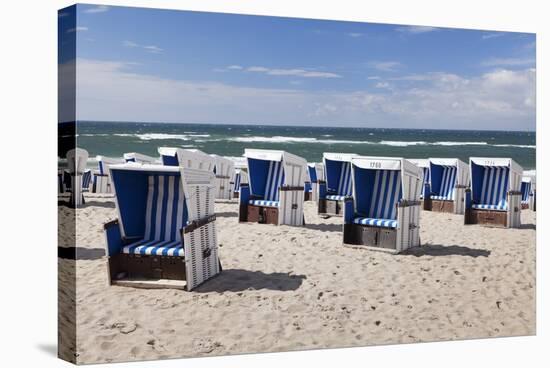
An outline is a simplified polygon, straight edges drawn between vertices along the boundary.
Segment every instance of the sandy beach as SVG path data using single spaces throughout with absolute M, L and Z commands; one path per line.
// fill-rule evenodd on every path
M 238 223 L 237 203 L 216 203 L 218 239 L 223 273 L 192 292 L 166 289 L 147 290 L 108 285 L 102 224 L 117 217 L 114 198 L 89 195 L 85 206 L 77 210 L 76 313 L 76 353 L 68 350 L 61 354 L 76 354 L 78 363 L 93 363 L 311 349 L 526 335 L 535 335 L 535 212 L 522 210 L 521 229 L 502 229 L 463 224 L 463 216 L 423 211 L 421 215 L 421 247 L 396 255 L 342 246 L 341 218 L 322 219 L 317 215 L 314 201 L 305 204 L 306 227 L 296 227 Z M 70 277 L 70 260 L 60 258 L 60 289 Z M 72 214 L 67 207 L 60 207 L 60 222 Z M 60 303 L 71 303 L 70 296 L 61 292 Z M 61 319 L 61 332 L 71 324 Z

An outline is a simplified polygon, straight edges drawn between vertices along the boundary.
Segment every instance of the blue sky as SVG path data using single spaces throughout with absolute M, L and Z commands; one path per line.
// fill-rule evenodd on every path
M 78 5 L 76 26 L 60 30 L 60 38 L 77 37 L 77 110 L 79 119 L 92 120 L 320 125 L 380 127 L 458 128 L 531 130 L 535 128 L 535 35 L 531 34 L 348 22 L 236 15 L 89 5 Z

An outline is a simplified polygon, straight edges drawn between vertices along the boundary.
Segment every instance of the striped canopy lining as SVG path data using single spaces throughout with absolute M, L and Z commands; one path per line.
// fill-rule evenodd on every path
M 276 207 L 279 205 L 279 188 L 283 185 L 284 179 L 284 172 L 283 165 L 282 161 L 269 161 L 269 165 L 267 174 L 266 185 L 264 193 L 263 200 L 250 200 L 249 202 L 250 204 Z
M 376 170 L 374 180 L 370 202 L 369 211 L 367 214 L 361 214 L 354 218 L 354 223 L 359 224 L 394 228 L 397 227 L 397 204 L 401 196 L 401 172 L 396 170 Z M 360 190 L 360 187 L 355 190 Z
M 234 192 L 239 192 L 240 188 L 241 174 L 239 173 L 241 172 L 235 174 Z
M 423 198 L 424 188 L 426 183 L 429 183 L 429 169 L 428 167 L 424 167 L 423 169 L 422 167 L 423 173 L 422 190 L 420 198 L 422 199 Z
M 439 191 L 436 193 L 432 193 L 431 198 L 439 200 L 453 200 L 455 187 L 457 176 L 457 166 L 436 165 L 442 167 Z M 432 188 L 434 187 L 434 183 L 433 172 L 431 177 L 432 184 Z
M 472 206 L 473 208 L 482 209 L 507 210 L 508 205 L 507 200 L 507 194 L 509 182 L 509 167 L 495 167 L 487 166 L 483 168 L 482 186 L 480 190 L 479 197 L 477 197 L 477 192 L 475 202 Z
M 531 183 L 529 182 L 522 182 L 521 186 L 522 198 L 521 203 L 525 204 L 529 203 L 529 198 L 531 190 Z
M 92 174 L 91 170 L 85 170 L 82 176 L 82 188 L 84 189 L 88 189 L 90 185 L 92 176 Z
M 340 162 L 341 166 L 340 175 L 338 179 L 338 184 L 337 188 L 328 188 L 329 194 L 326 199 L 343 199 L 347 196 L 352 196 L 352 190 L 351 167 L 351 162 Z M 327 176 L 329 172 L 327 169 Z
M 123 249 L 123 253 L 132 254 L 167 256 L 184 256 L 183 245 L 180 232 L 184 225 L 185 200 L 180 176 L 170 175 L 148 175 L 148 188 L 145 219 L 145 230 L 143 239 L 126 246 Z

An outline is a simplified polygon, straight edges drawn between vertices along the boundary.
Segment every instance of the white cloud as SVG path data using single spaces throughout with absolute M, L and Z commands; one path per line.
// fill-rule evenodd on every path
M 246 70 L 250 72 L 265 72 L 269 71 L 269 69 L 264 67 L 257 66 L 253 66 L 246 69 Z
M 457 128 L 470 129 L 534 129 L 536 96 L 535 91 L 536 69 L 514 70 L 496 70 L 474 77 L 468 78 L 449 73 L 427 73 L 422 83 L 403 88 L 361 90 L 347 92 L 326 90 L 316 91 L 295 89 L 245 87 L 207 81 L 201 82 L 163 78 L 136 72 L 134 64 L 118 62 L 79 59 L 77 63 L 77 105 L 78 119 L 136 121 L 255 123 L 278 124 L 289 121 L 320 126 L 338 124 L 362 126 L 384 124 L 389 127 Z
M 507 34 L 504 32 L 496 32 L 494 33 L 487 33 L 482 35 L 482 39 L 484 40 L 489 39 L 502 37 L 503 36 Z
M 348 36 L 352 37 L 353 38 L 357 38 L 363 36 L 363 34 L 362 33 L 352 32 L 347 34 L 349 35 Z
M 144 49 L 152 53 L 160 53 L 164 50 L 163 49 L 154 45 L 147 45 L 142 47 L 144 48 Z
M 369 62 L 367 65 L 372 68 L 376 69 L 380 71 L 388 72 L 392 72 L 402 67 L 402 63 L 395 61 L 372 61 L 374 62 Z
M 377 84 L 376 82 L 375 88 L 384 89 L 388 89 L 390 88 L 390 84 L 386 82 L 378 82 Z
M 232 70 L 242 70 L 243 68 L 242 66 L 238 65 L 231 65 L 227 67 L 227 69 Z
M 71 28 L 66 31 L 68 33 L 78 32 L 83 31 L 88 31 L 89 29 L 88 27 L 80 26 L 76 26 L 78 27 Z
M 535 58 L 493 58 L 484 61 L 480 64 L 483 66 L 493 67 L 496 66 L 527 66 L 535 64 Z
M 403 26 L 395 29 L 396 31 L 405 33 L 414 34 L 418 34 L 430 32 L 438 30 L 438 28 L 437 27 L 425 26 Z
M 140 46 L 136 43 L 131 41 L 124 41 L 123 44 L 124 46 L 129 47 L 137 47 Z
M 288 69 L 268 68 L 261 66 L 251 66 L 246 69 L 246 71 L 251 72 L 255 72 L 264 73 L 268 75 L 277 76 L 292 76 L 308 78 L 341 78 L 342 76 L 338 74 L 329 72 L 324 72 L 307 70 L 303 69 Z
M 370 76 L 366 78 L 368 79 L 366 80 L 378 80 L 382 78 L 378 76 Z
M 157 46 L 153 45 L 142 45 L 132 41 L 126 40 L 122 43 L 125 47 L 136 48 L 140 48 L 148 52 L 153 53 L 160 53 L 164 51 L 163 49 Z
M 98 5 L 98 6 L 84 10 L 84 13 L 89 13 L 91 14 L 96 13 L 100 13 L 105 12 L 109 10 L 109 7 L 104 5 Z

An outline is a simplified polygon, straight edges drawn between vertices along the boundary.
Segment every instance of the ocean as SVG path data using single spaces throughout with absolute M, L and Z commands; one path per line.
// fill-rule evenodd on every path
M 256 148 L 285 150 L 305 158 L 309 162 L 320 162 L 323 152 L 339 152 L 375 156 L 390 156 L 410 158 L 421 158 L 438 157 L 459 158 L 467 163 L 469 157 L 510 157 L 520 164 L 525 170 L 533 170 L 536 166 L 536 132 L 504 131 L 482 131 L 414 129 L 360 128 L 242 125 L 109 122 L 98 122 L 84 121 L 77 124 L 77 145 L 87 150 L 91 157 L 102 155 L 113 157 L 121 157 L 124 152 L 137 152 L 153 156 L 158 156 L 157 148 L 162 146 L 200 149 L 205 152 L 226 156 L 241 156 L 246 148 Z

